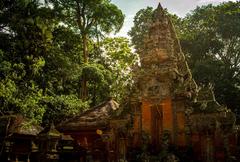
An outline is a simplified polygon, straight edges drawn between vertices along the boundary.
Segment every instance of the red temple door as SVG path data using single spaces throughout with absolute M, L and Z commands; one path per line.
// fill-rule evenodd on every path
M 162 106 L 160 105 L 156 105 L 151 107 L 152 113 L 152 131 L 151 135 L 152 139 L 152 143 L 155 147 L 157 151 L 158 150 L 160 149 L 161 140 L 163 131 L 163 123 Z

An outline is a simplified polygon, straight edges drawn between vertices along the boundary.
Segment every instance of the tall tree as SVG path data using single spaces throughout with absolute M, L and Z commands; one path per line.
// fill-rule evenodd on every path
M 76 97 L 76 80 L 78 80 L 79 72 L 79 68 L 76 56 L 81 47 L 79 37 L 79 35 L 70 28 L 64 28 L 65 24 L 60 24 L 57 17 L 57 13 L 50 7 L 40 4 L 38 0 L 31 0 L 11 1 L 5 0 L 0 2 L 0 39 L 2 43 L 0 45 L 0 112 L 12 111 L 15 113 L 19 113 L 41 124 L 43 115 L 46 119 L 56 120 L 53 118 L 63 114 L 68 115 L 81 111 L 88 106 L 88 102 L 83 102 Z M 50 117 L 45 114 L 50 114 Z
M 131 75 L 132 69 L 133 64 L 135 64 L 137 59 L 137 55 L 133 51 L 128 39 L 123 37 L 116 37 L 114 38 L 106 38 L 99 42 L 99 48 L 95 50 L 91 55 L 91 62 L 83 68 L 83 73 L 87 78 L 89 82 L 89 97 L 92 101 L 92 105 L 95 105 L 105 100 L 110 96 L 116 100 L 121 103 L 127 96 L 132 83 L 132 79 Z
M 63 22 L 71 27 L 75 28 L 77 33 L 79 31 L 81 35 L 82 45 L 83 49 L 82 50 L 83 61 L 80 63 L 88 63 L 89 57 L 89 52 L 88 48 L 89 44 L 89 40 L 93 39 L 93 38 L 102 33 L 109 33 L 113 31 L 118 32 L 122 26 L 124 20 L 124 16 L 121 11 L 117 7 L 117 6 L 111 3 L 110 0 L 74 0 L 70 1 L 62 0 L 49 0 L 49 2 L 53 4 L 56 10 L 61 12 L 64 18 Z M 81 82 L 81 92 L 80 94 L 81 98 L 85 99 L 88 97 L 87 88 L 87 81 L 84 75 Z

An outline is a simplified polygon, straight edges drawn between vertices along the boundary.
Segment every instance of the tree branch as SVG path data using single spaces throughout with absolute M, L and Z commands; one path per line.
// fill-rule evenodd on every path
M 84 18 L 83 13 L 80 6 L 80 2 L 77 0 L 75 0 L 76 4 L 76 17 L 78 26 L 81 32 L 84 30 L 84 25 L 82 20 L 83 16 Z

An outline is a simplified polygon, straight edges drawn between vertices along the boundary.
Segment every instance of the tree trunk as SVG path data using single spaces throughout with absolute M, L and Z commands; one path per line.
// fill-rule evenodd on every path
M 88 37 L 87 39 L 87 34 L 83 33 L 82 36 L 83 45 L 83 49 L 84 63 L 88 63 L 88 41 L 87 43 L 88 39 L 87 41 Z
M 83 48 L 83 52 L 84 64 L 87 64 L 88 62 L 88 45 L 87 34 L 85 33 L 82 34 Z M 86 76 L 84 75 L 82 76 L 81 85 L 81 93 L 80 91 L 81 97 L 79 97 L 83 100 L 86 100 L 88 97 L 87 87 L 87 83 Z
M 92 102 L 94 107 L 96 104 L 96 85 L 93 85 L 93 97 Z

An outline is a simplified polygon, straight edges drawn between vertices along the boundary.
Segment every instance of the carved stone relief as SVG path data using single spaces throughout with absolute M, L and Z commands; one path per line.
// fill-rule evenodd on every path
M 142 91 L 143 92 L 142 96 L 146 98 L 164 98 L 168 96 L 170 96 L 170 88 L 168 83 L 162 82 L 160 82 L 156 79 L 154 78 L 150 80 L 144 85 L 143 84 Z

